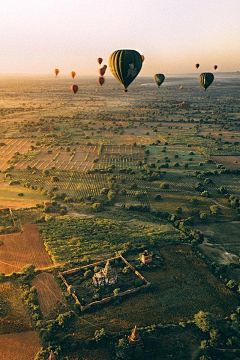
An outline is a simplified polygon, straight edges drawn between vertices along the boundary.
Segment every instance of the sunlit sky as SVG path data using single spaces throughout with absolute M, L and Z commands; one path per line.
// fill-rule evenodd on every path
M 0 74 L 53 74 L 54 68 L 60 68 L 60 75 L 68 75 L 73 69 L 79 76 L 88 75 L 98 75 L 97 57 L 102 57 L 107 65 L 110 54 L 117 49 L 135 49 L 145 56 L 145 61 L 140 75 L 150 76 L 158 72 L 167 74 L 212 71 L 213 65 L 217 64 L 220 71 L 240 71 L 240 0 L 63 0 L 3 0 L 0 6 Z M 200 63 L 200 69 L 195 69 L 195 63 Z M 106 75 L 110 75 L 109 69 Z

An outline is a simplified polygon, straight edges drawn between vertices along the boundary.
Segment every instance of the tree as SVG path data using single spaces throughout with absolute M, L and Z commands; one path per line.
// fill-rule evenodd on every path
M 211 205 L 210 208 L 211 213 L 214 215 L 216 215 L 220 213 L 220 209 L 219 206 L 215 205 Z
M 21 271 L 23 271 L 21 272 L 27 276 L 33 277 L 35 272 L 35 265 L 29 264 L 30 265 L 25 265 L 22 269 Z
M 94 212 L 99 212 L 103 211 L 104 208 L 103 207 L 102 203 L 96 202 L 93 204 L 91 205 L 93 206 L 91 206 Z
M 98 342 L 106 337 L 106 333 L 104 328 L 103 328 L 99 330 L 97 330 L 95 331 L 94 336 L 95 340 Z
M 108 194 L 107 195 L 107 196 L 110 201 L 114 201 L 115 199 L 116 194 L 113 190 L 109 190 Z
M 120 339 L 119 339 L 118 343 L 115 347 L 116 355 L 116 359 L 119 360 L 130 360 L 132 358 L 131 355 L 131 349 L 129 345 L 128 344 L 127 340 L 123 338 L 122 338 Z
M 211 314 L 207 312 L 203 312 L 202 310 L 195 314 L 194 317 L 194 321 L 197 327 L 203 331 L 204 332 L 210 331 L 213 325 L 214 324 L 213 319 Z

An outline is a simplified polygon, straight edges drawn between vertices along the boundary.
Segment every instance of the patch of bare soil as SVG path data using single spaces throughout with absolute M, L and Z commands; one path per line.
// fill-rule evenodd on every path
M 22 225 L 22 232 L 9 234 L 0 235 L 0 241 L 4 242 L 0 249 L 0 272 L 7 274 L 20 271 L 22 267 L 28 264 L 33 264 L 39 269 L 47 267 L 52 265 L 51 259 L 46 250 L 40 236 L 37 226 L 33 224 Z
M 34 359 L 35 356 L 40 349 L 40 345 L 38 335 L 36 331 L 27 331 L 27 332 L 7 334 L 5 335 L 0 335 L 0 355 L 1 359 L 8 360 L 19 360 Z
M 56 304 L 62 301 L 62 294 L 60 289 L 56 281 L 55 280 L 53 275 L 45 272 L 43 272 L 35 277 L 32 282 L 32 285 L 36 287 L 39 301 L 42 313 L 45 315 L 49 314 L 49 313 L 53 308 Z

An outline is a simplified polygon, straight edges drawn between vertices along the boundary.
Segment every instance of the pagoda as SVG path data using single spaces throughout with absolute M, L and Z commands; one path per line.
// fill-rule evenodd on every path
M 48 358 L 48 360 L 57 360 L 57 359 L 52 350 L 51 350 L 50 354 Z
M 131 334 L 131 335 L 128 336 L 128 340 L 130 345 L 133 346 L 143 346 L 143 343 L 139 333 L 137 329 L 137 328 L 136 324 L 135 326 Z
M 95 286 L 113 285 L 117 281 L 117 277 L 116 273 L 112 267 L 111 266 L 109 260 L 107 260 L 106 264 L 104 269 L 102 269 L 98 272 L 94 274 L 93 278 L 93 282 Z

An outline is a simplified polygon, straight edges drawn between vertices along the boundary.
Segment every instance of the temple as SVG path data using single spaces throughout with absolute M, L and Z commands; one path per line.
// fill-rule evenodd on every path
M 48 358 L 48 360 L 57 360 L 57 359 L 52 350 L 51 350 L 50 354 Z
M 146 249 L 142 255 L 141 260 L 143 264 L 146 264 L 152 262 L 152 255 L 149 255 L 148 251 Z
M 108 260 L 106 264 L 104 269 L 102 269 L 98 272 L 94 274 L 93 279 L 93 283 L 95 286 L 99 286 L 112 285 L 117 282 L 117 277 L 116 273 L 112 267 L 111 266 L 109 260 Z
M 135 326 L 131 334 L 131 335 L 128 336 L 128 340 L 130 345 L 133 346 L 143 346 L 143 343 L 139 333 L 137 329 L 136 324 Z

